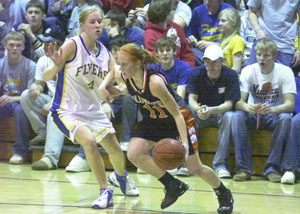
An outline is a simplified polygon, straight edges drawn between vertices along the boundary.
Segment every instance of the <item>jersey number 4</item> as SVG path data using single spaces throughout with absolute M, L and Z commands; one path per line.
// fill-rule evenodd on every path
M 88 88 L 90 89 L 94 89 L 94 80 L 92 81 L 88 84 Z
M 157 118 L 156 114 L 156 110 L 155 112 L 156 109 L 159 113 L 158 117 L 161 118 L 166 118 L 168 117 L 164 111 L 163 109 L 162 109 L 158 106 L 154 106 L 152 107 L 147 104 L 146 104 L 142 107 L 146 109 L 150 112 L 150 118 Z

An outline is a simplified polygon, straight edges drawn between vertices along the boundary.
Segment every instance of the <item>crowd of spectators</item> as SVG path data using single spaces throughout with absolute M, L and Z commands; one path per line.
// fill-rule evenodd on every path
M 55 79 L 46 82 L 42 81 L 42 73 L 52 62 L 47 53 L 48 46 L 54 42 L 61 46 L 65 40 L 80 33 L 79 15 L 81 10 L 92 5 L 100 7 L 105 14 L 102 24 L 102 33 L 98 40 L 108 48 L 118 63 L 118 48 L 127 43 L 134 43 L 150 51 L 158 56 L 160 63 L 151 67 L 165 74 L 175 92 L 186 101 L 195 114 L 198 128 L 207 127 L 219 127 L 218 145 L 213 164 L 219 178 L 231 178 L 227 164 L 230 142 L 234 142 L 237 171 L 233 177 L 237 182 L 251 179 L 251 149 L 248 131 L 258 129 L 273 131 L 270 151 L 264 174 L 271 182 L 280 182 L 286 184 L 295 184 L 297 169 L 299 172 L 300 130 L 300 46 L 298 46 L 300 1 L 270 0 L 233 0 L 229 1 L 215 0 L 148 0 L 143 1 L 131 0 L 0 0 L 0 119 L 13 116 L 17 138 L 13 146 L 13 155 L 8 162 L 12 164 L 21 164 L 25 161 L 30 145 L 45 143 L 45 153 L 41 159 L 32 165 L 33 170 L 56 169 L 64 141 L 64 137 L 53 124 L 49 115 L 49 109 L 56 84 Z M 122 121 L 122 130 L 120 142 L 122 150 L 126 150 L 130 139 L 130 134 L 138 117 L 138 111 L 132 98 L 127 95 L 120 97 L 107 107 L 113 110 L 115 117 L 112 121 Z M 79 152 L 65 170 L 75 172 L 90 171 L 84 152 L 81 147 Z M 30 125 L 37 136 L 28 140 Z

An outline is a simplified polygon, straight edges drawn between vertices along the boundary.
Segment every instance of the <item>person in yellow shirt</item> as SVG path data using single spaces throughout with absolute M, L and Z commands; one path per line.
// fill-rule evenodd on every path
M 232 8 L 225 8 L 219 15 L 219 28 L 222 33 L 222 37 L 220 43 L 221 46 L 223 50 L 225 60 L 224 64 L 228 67 L 233 69 L 234 70 L 239 74 L 241 72 L 243 55 L 244 49 L 244 43 L 243 39 L 239 36 L 240 30 L 241 20 L 237 10 Z

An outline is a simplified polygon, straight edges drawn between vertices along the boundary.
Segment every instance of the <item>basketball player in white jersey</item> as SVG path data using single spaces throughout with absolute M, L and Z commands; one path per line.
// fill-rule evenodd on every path
M 114 68 L 115 61 L 103 44 L 97 41 L 101 34 L 101 23 L 103 15 L 102 10 L 95 6 L 88 7 L 81 11 L 79 18 L 81 34 L 66 41 L 57 52 L 55 46 L 50 46 L 49 55 L 54 62 L 52 66 L 46 69 L 43 76 L 44 81 L 51 79 L 57 74 L 57 86 L 52 105 L 51 110 L 53 121 L 62 132 L 75 143 L 82 145 L 84 149 L 88 163 L 100 186 L 100 195 L 98 199 L 93 202 L 92 207 L 99 209 L 105 208 L 113 206 L 113 189 L 108 187 L 103 160 L 97 148 L 99 142 L 109 155 L 109 158 L 115 170 L 109 177 L 109 181 L 113 186 L 120 186 L 123 195 L 138 196 L 139 192 L 132 182 L 124 168 L 124 156 L 115 135 L 115 131 L 103 110 L 98 92 L 98 87 L 110 70 Z

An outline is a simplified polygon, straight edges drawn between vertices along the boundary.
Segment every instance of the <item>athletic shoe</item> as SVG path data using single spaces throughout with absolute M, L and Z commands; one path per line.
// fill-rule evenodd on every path
M 163 209 L 168 207 L 174 203 L 175 203 L 178 198 L 179 197 L 185 193 L 189 188 L 189 186 L 183 182 L 177 179 L 175 179 L 170 182 L 168 187 L 166 188 L 165 189 L 165 197 L 161 204 L 161 209 Z
M 108 180 L 110 184 L 116 187 L 120 187 L 121 190 L 124 195 L 129 196 L 139 196 L 139 192 L 137 188 L 135 186 L 133 181 L 128 175 L 126 170 L 124 170 L 125 174 L 125 176 L 120 176 L 114 171 L 108 176 Z
M 251 174 L 247 172 L 243 171 L 241 171 L 239 172 L 233 176 L 233 180 L 236 181 L 242 181 L 251 180 Z
M 289 195 L 293 195 L 295 191 L 295 185 L 291 185 L 281 184 L 280 186 L 283 193 Z
M 120 142 L 120 146 L 122 151 L 127 151 L 129 143 L 130 142 Z
M 36 162 L 32 164 L 31 168 L 34 170 L 49 170 L 57 168 L 52 164 L 51 160 L 47 157 L 44 157 L 38 161 L 36 161 Z
M 217 170 L 217 176 L 220 178 L 231 178 L 231 176 L 230 172 L 226 169 L 219 169 L 221 170 Z
M 92 208 L 97 209 L 102 209 L 110 207 L 114 206 L 113 205 L 113 189 L 111 188 L 107 188 L 103 189 L 100 189 L 100 195 L 92 204 Z
M 218 198 L 219 204 L 219 208 L 217 210 L 218 214 L 230 214 L 232 213 L 234 200 L 232 196 L 231 191 L 228 189 L 227 188 L 225 192 L 215 191 L 216 194 Z
M 192 176 L 192 174 L 186 167 L 183 167 L 179 168 L 179 169 L 176 174 L 178 176 L 187 177 Z
M 67 167 L 64 169 L 68 172 L 84 172 L 89 171 L 91 170 L 86 160 L 77 155 L 71 160 L 71 161 Z
M 24 160 L 23 156 L 22 156 L 18 154 L 13 154 L 11 158 L 9 159 L 9 163 L 12 164 L 23 164 L 24 162 Z
M 137 172 L 136 170 L 137 174 L 148 174 L 142 170 L 143 169 L 137 168 Z
M 169 170 L 167 170 L 168 173 L 174 176 L 177 174 L 178 170 L 176 167 L 175 169 Z
M 270 172 L 270 173 L 266 175 L 267 179 L 272 182 L 275 183 L 280 183 L 281 181 L 281 177 L 278 173 L 272 172 Z
M 290 171 L 286 171 L 282 177 L 281 178 L 281 183 L 284 184 L 294 184 L 295 182 L 295 175 L 294 173 Z

